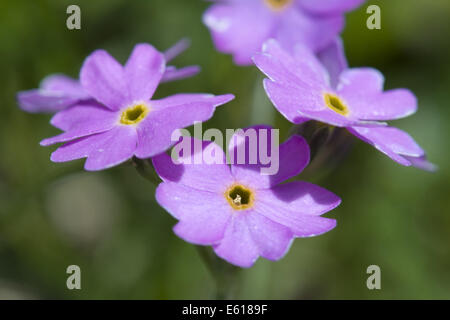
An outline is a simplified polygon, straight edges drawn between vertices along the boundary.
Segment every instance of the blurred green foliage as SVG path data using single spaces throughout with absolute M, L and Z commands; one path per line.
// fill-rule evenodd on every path
M 14 94 L 20 90 L 35 88 L 44 76 L 57 72 L 77 77 L 83 59 L 96 48 L 104 48 L 123 63 L 136 42 L 150 42 L 162 51 L 184 36 L 192 39 L 192 47 L 175 61 L 176 65 L 200 64 L 203 73 L 191 79 L 163 85 L 158 89 L 158 98 L 179 92 L 235 93 L 237 99 L 217 110 L 215 116 L 203 127 L 237 128 L 263 122 L 279 127 L 284 138 L 291 126 L 275 110 L 264 95 L 261 84 L 262 77 L 255 68 L 233 66 L 231 57 L 215 52 L 208 31 L 201 21 L 202 13 L 209 4 L 199 0 L 99 0 L 95 1 L 57 0 L 2 0 L 0 4 L 0 254 L 0 298 L 129 299 L 208 299 L 215 289 L 212 279 L 193 246 L 177 238 L 170 229 L 176 223 L 154 200 L 154 187 L 138 175 L 131 166 L 125 165 L 99 173 L 89 173 L 82 170 L 83 161 L 60 164 L 50 163 L 49 156 L 53 148 L 41 148 L 38 141 L 59 131 L 49 125 L 49 115 L 31 115 L 18 110 Z M 368 145 L 358 142 L 339 168 L 316 182 L 343 197 L 343 204 L 328 215 L 338 219 L 338 227 L 328 234 L 314 238 L 296 240 L 287 256 L 277 263 L 260 259 L 253 268 L 242 271 L 238 298 L 302 299 L 357 298 L 369 299 L 450 298 L 450 174 L 449 159 L 450 43 L 449 0 L 386 0 L 368 2 L 379 4 L 382 10 L 382 30 L 367 30 L 365 6 L 349 15 L 343 36 L 349 61 L 352 66 L 374 66 L 386 74 L 386 88 L 409 87 L 419 98 L 420 108 L 417 114 L 393 124 L 408 131 L 427 150 L 430 159 L 441 168 L 434 174 L 398 165 Z M 372 264 L 380 265 L 382 272 L 382 290 L 369 291 L 366 287 L 366 268 Z M 82 272 L 82 290 L 66 290 L 66 267 L 72 264 L 80 265 Z M 66 28 L 66 7 L 78 3 L 82 12 L 82 29 L 71 31 Z

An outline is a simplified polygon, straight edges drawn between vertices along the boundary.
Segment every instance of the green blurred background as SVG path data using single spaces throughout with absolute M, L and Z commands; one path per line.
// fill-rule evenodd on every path
M 176 221 L 155 203 L 153 186 L 138 175 L 130 165 L 96 173 L 83 172 L 83 161 L 60 164 L 50 163 L 49 156 L 53 149 L 40 147 L 38 141 L 59 132 L 48 124 L 50 115 L 31 115 L 18 110 L 14 94 L 20 90 L 35 88 L 46 75 L 59 72 L 76 77 L 84 58 L 95 49 L 104 48 L 123 63 L 136 42 L 149 42 L 164 51 L 182 37 L 191 37 L 192 47 L 174 62 L 178 66 L 198 64 L 203 68 L 201 74 L 191 79 L 162 85 L 156 94 L 161 97 L 180 92 L 234 93 L 237 98 L 217 111 L 203 127 L 237 128 L 263 122 L 278 126 L 285 137 L 290 124 L 279 115 L 265 97 L 261 84 L 262 77 L 255 68 L 234 67 L 230 57 L 215 51 L 208 31 L 200 19 L 209 3 L 195 0 L 109 0 L 83 1 L 1 0 L 0 8 L 0 298 L 127 299 L 203 299 L 211 297 L 215 289 L 213 281 L 194 247 L 176 237 L 171 230 Z M 343 36 L 350 66 L 374 66 L 386 74 L 386 88 L 409 87 L 419 97 L 420 109 L 415 116 L 392 123 L 408 131 L 427 150 L 430 159 L 441 168 L 436 174 L 398 165 L 368 145 L 359 141 L 339 168 L 316 182 L 343 197 L 343 204 L 329 215 L 339 221 L 336 229 L 320 237 L 296 240 L 286 257 L 276 263 L 261 259 L 251 269 L 243 270 L 237 298 L 302 299 L 365 299 L 450 298 L 450 169 L 449 164 L 450 76 L 450 2 L 446 0 L 368 1 L 380 5 L 382 10 L 382 30 L 367 30 L 365 6 L 349 15 Z M 66 7 L 78 3 L 82 12 L 82 29 L 70 31 L 66 27 Z M 380 265 L 382 274 L 382 289 L 370 291 L 366 286 L 366 268 L 372 264 Z M 66 288 L 66 267 L 73 264 L 81 266 L 82 289 L 71 291 Z

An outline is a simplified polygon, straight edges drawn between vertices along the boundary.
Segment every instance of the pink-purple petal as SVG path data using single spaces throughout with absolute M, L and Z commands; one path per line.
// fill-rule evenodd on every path
M 366 68 L 354 68 L 348 69 L 342 72 L 339 77 L 339 82 L 337 86 L 337 92 L 346 95 L 353 95 L 357 96 L 369 94 L 376 94 L 382 92 L 385 80 L 383 74 L 379 70 L 372 68 L 364 67 Z
M 367 0 L 300 0 L 299 3 L 304 9 L 314 14 L 322 14 L 326 15 L 335 14 L 341 14 L 348 11 L 355 9 Z
M 269 98 L 280 113 L 287 119 L 293 123 L 300 123 L 305 121 L 305 119 L 312 119 L 340 127 L 344 127 L 358 124 L 358 119 L 348 118 L 337 113 L 326 107 L 323 94 L 317 87 L 309 91 L 306 87 L 301 90 L 292 88 L 285 85 L 281 85 L 268 79 L 265 79 L 263 84 L 266 92 Z
M 259 257 L 259 249 L 253 240 L 245 217 L 241 215 L 234 215 L 227 226 L 223 239 L 218 244 L 213 247 L 216 254 L 227 261 L 238 266 L 246 268 L 251 267 Z
M 137 126 L 138 136 L 138 147 L 136 151 L 136 156 L 140 158 L 148 158 L 164 152 L 176 142 L 171 139 L 174 131 L 192 125 L 196 122 L 202 122 L 211 118 L 217 105 L 227 102 L 234 97 L 231 95 L 212 97 L 206 100 L 202 99 L 199 102 L 196 98 L 191 101 L 188 100 L 183 103 L 175 103 L 161 107 L 161 99 L 158 106 L 155 103 L 155 110 L 151 111 L 147 117 Z M 179 98 L 173 98 L 175 101 Z
M 26 112 L 35 113 L 53 113 L 62 110 L 75 103 L 79 101 L 79 98 L 66 95 L 60 92 L 57 92 L 40 89 L 34 89 L 32 90 L 22 91 L 17 94 L 17 100 L 20 108 Z
M 17 94 L 17 98 L 19 106 L 22 110 L 33 113 L 46 112 L 53 113 L 64 109 L 80 101 L 88 100 L 90 97 L 76 80 L 61 74 L 55 74 L 46 77 L 41 83 L 40 88 L 26 91 L 22 91 Z
M 307 86 L 299 87 L 288 86 L 279 84 L 268 79 L 264 79 L 263 84 L 265 90 L 269 98 L 276 108 L 285 118 L 293 123 L 298 123 L 302 122 L 302 118 L 309 117 L 302 114 L 300 111 L 304 111 L 305 114 L 310 110 L 319 110 L 323 109 L 324 100 L 320 92 L 320 88 L 312 88 Z
M 280 169 L 278 173 L 272 178 L 272 185 L 278 184 L 295 176 L 301 173 L 306 167 L 309 163 L 310 159 L 310 152 L 309 145 L 303 137 L 296 135 L 294 135 L 285 142 L 280 145 L 279 153 Z
M 270 154 L 272 139 L 271 127 L 259 125 L 247 128 L 241 132 L 237 133 L 231 138 L 229 147 L 232 163 L 231 169 L 234 177 L 239 182 L 257 189 L 265 189 L 278 184 L 290 178 L 299 174 L 306 166 L 309 162 L 309 147 L 305 140 L 299 136 L 293 136 L 279 146 L 273 146 L 278 148 L 278 158 L 274 155 Z M 263 173 L 262 168 L 268 169 L 269 167 L 273 167 L 273 174 Z M 271 163 L 264 163 L 261 157 L 266 157 L 266 155 L 271 157 Z M 252 141 L 253 137 L 249 134 L 249 130 L 254 130 L 256 139 Z M 267 146 L 265 149 L 261 149 L 261 142 Z M 245 158 L 240 156 L 239 152 L 245 152 Z M 251 148 L 250 143 L 258 143 Z M 254 152 L 254 159 L 251 158 Z M 256 160 L 253 164 L 251 160 Z
M 259 255 L 264 258 L 271 260 L 279 260 L 286 254 L 289 249 L 293 239 L 293 234 L 290 229 L 271 220 L 262 215 L 255 212 L 251 212 L 253 213 L 245 215 L 245 217 L 251 237 L 255 245 L 257 246 Z
M 176 142 L 171 139 L 174 131 L 191 125 L 196 121 L 200 122 L 205 121 L 212 117 L 215 108 L 210 104 L 206 103 L 193 103 L 175 107 L 152 111 L 137 127 L 138 135 L 138 147 L 135 154 L 139 158 L 148 158 L 164 152 Z
M 199 66 L 189 66 L 178 69 L 172 66 L 168 66 L 166 69 L 164 74 L 161 80 L 161 83 L 164 83 L 183 79 L 187 78 L 192 77 L 198 74 L 201 70 Z
M 348 63 L 346 58 L 343 44 L 342 39 L 338 37 L 329 45 L 324 49 L 317 53 L 317 57 L 328 72 L 330 84 L 332 88 L 336 88 L 338 84 L 341 73 L 348 68 Z
M 259 201 L 255 202 L 254 211 L 279 224 L 289 228 L 296 237 L 310 237 L 319 235 L 328 232 L 336 226 L 336 220 L 322 217 L 319 215 L 334 208 L 340 203 L 340 199 L 333 195 L 328 191 L 319 187 L 311 188 L 312 185 L 305 185 L 305 182 L 292 182 L 276 187 L 273 191 L 267 190 L 262 190 L 258 191 L 258 197 Z
M 412 166 L 426 171 L 434 172 L 438 170 L 438 167 L 434 164 L 427 160 L 427 158 L 425 155 L 418 157 L 406 156 L 402 156 L 410 162 Z
M 294 86 L 304 86 L 328 88 L 328 74 L 320 62 L 315 56 L 311 50 L 303 45 L 297 44 L 291 53 L 282 48 L 278 42 L 273 39 L 268 39 L 263 46 L 263 54 L 255 54 L 254 61 L 258 68 L 272 80 L 286 85 L 290 84 Z
M 291 8 L 284 12 L 278 26 L 274 36 L 285 49 L 292 50 L 297 44 L 301 44 L 316 52 L 325 49 L 338 35 L 342 30 L 344 26 L 344 17 L 341 15 L 325 15 L 321 16 L 309 14 L 303 10 Z
M 50 121 L 53 126 L 62 130 L 67 131 L 75 127 L 79 124 L 83 122 L 89 121 L 93 122 L 98 121 L 106 121 L 115 115 L 117 115 L 117 113 L 108 109 L 97 103 L 93 102 L 84 102 L 72 106 L 55 114 Z
M 224 53 L 229 53 L 233 54 L 234 62 L 239 65 L 249 65 L 252 63 L 251 58 L 254 53 L 259 52 L 264 41 L 270 37 L 275 26 L 276 22 L 270 11 L 261 3 L 253 1 L 236 1 L 234 2 L 214 4 L 206 11 L 203 17 L 203 22 L 210 30 L 215 45 L 218 50 Z
M 152 108 L 157 109 L 171 108 L 173 107 L 177 108 L 184 105 L 194 103 L 206 103 L 210 104 L 215 107 L 222 105 L 234 99 L 234 95 L 229 94 L 214 96 L 216 95 L 201 93 L 190 93 L 186 94 L 177 94 L 158 100 L 152 100 L 150 103 Z
M 76 105 L 61 111 L 54 116 L 51 120 L 52 125 L 66 131 L 63 133 L 51 138 L 45 139 L 41 141 L 41 145 L 46 146 L 57 143 L 70 141 L 81 137 L 103 132 L 111 129 L 118 123 L 118 114 L 103 107 L 95 104 L 86 104 L 84 105 Z
M 90 95 L 110 109 L 117 110 L 131 102 L 129 98 L 128 87 L 123 67 L 111 56 L 105 50 L 97 50 L 92 53 L 85 61 L 81 69 L 80 76 L 80 82 L 83 87 Z
M 393 120 L 403 118 L 414 114 L 417 110 L 418 106 L 417 99 L 411 91 L 406 89 L 393 89 L 377 95 L 368 95 L 358 100 L 353 96 L 350 98 L 343 96 L 349 103 L 350 107 L 361 119 L 374 120 Z
M 256 207 L 259 203 L 263 203 L 266 207 L 276 208 L 282 208 L 286 212 L 290 212 L 291 214 L 276 214 L 267 217 L 281 220 L 273 220 L 288 226 L 290 220 L 295 221 L 297 216 L 308 215 L 312 215 L 316 216 L 321 215 L 335 208 L 341 203 L 341 199 L 333 193 L 321 187 L 311 183 L 303 181 L 294 181 L 273 187 L 268 190 L 258 190 L 258 200 L 255 204 L 255 210 L 259 211 Z
M 165 61 L 168 62 L 174 59 L 183 52 L 190 47 L 190 40 L 187 38 L 183 38 L 176 43 L 171 47 L 164 52 Z
M 54 74 L 46 77 L 42 80 L 40 87 L 45 90 L 62 92 L 70 96 L 77 97 L 81 99 L 87 99 L 90 97 L 86 91 L 82 87 L 78 80 L 72 78 L 61 74 Z
M 330 231 L 336 227 L 337 223 L 338 222 L 334 219 L 327 218 L 323 217 L 319 217 L 303 216 L 298 218 L 297 223 L 294 228 L 293 226 L 291 229 L 295 237 L 299 237 L 303 238 L 308 237 L 313 237 L 321 235 Z
M 156 199 L 161 206 L 165 209 L 173 216 L 180 221 L 174 228 L 175 233 L 181 238 L 187 241 L 197 244 L 210 245 L 218 242 L 222 239 L 228 223 L 232 215 L 231 208 L 222 194 L 195 189 L 178 183 L 167 182 L 163 182 L 158 187 L 156 191 Z
M 124 68 L 124 74 L 128 88 L 129 96 L 130 101 L 138 101 L 142 100 L 146 101 L 152 97 L 165 72 L 165 60 L 164 55 L 157 50 L 152 46 L 148 44 L 137 44 L 134 48 Z
M 360 119 L 371 120 L 390 120 L 402 118 L 410 115 L 416 112 L 417 108 L 417 99 L 412 92 L 406 89 L 396 89 L 384 92 L 383 93 L 384 77 L 378 70 L 371 68 L 356 68 L 344 71 L 341 75 L 337 90 L 338 95 L 342 98 L 348 106 L 352 114 Z
M 414 140 L 409 134 L 399 129 L 392 127 L 380 127 L 374 128 L 358 127 L 346 128 L 357 137 L 373 146 L 377 149 L 382 152 L 395 161 L 405 166 L 409 166 L 412 164 L 407 157 L 419 158 L 424 156 L 424 151 Z
M 216 191 L 223 194 L 227 188 L 234 183 L 234 180 L 229 167 L 226 162 L 226 157 L 223 149 L 216 144 L 212 142 L 201 141 L 193 138 L 184 138 L 187 139 L 184 143 L 189 143 L 191 148 L 190 153 L 181 155 L 176 164 L 170 155 L 163 153 L 152 158 L 153 165 L 157 173 L 163 181 L 174 182 L 196 189 L 207 191 Z M 207 153 L 214 155 L 214 159 L 221 159 L 220 163 L 206 162 Z M 196 148 L 200 149 L 197 152 Z
M 137 138 L 135 129 L 128 126 L 118 126 L 108 131 L 74 140 L 63 145 L 51 154 L 51 160 L 54 162 L 64 162 L 87 157 L 85 165 L 85 169 L 89 171 L 103 170 L 117 165 L 131 158 L 136 147 Z
M 294 73 L 294 69 L 291 64 L 286 63 L 290 60 L 274 58 L 271 54 L 265 53 L 258 53 L 253 56 L 253 61 L 258 68 L 271 80 L 275 82 L 280 83 L 295 88 L 299 86 L 305 86 L 309 87 L 309 83 L 305 83 Z

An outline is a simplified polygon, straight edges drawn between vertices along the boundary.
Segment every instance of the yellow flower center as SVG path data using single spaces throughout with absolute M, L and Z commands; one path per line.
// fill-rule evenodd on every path
M 274 11 L 279 11 L 283 10 L 289 6 L 292 2 L 294 0 L 264 0 L 264 1 L 269 8 Z
M 228 188 L 225 193 L 225 197 L 230 205 L 234 210 L 243 210 L 248 209 L 252 207 L 254 202 L 254 195 L 253 191 L 248 188 L 238 184 L 235 184 Z
M 133 105 L 124 110 L 121 115 L 120 122 L 121 124 L 128 125 L 133 125 L 138 123 L 144 119 L 150 111 L 150 109 L 147 105 L 143 103 L 138 103 L 140 104 Z
M 324 95 L 324 99 L 327 106 L 329 108 L 335 112 L 344 116 L 346 116 L 350 113 L 348 108 L 340 98 L 333 94 L 327 93 Z

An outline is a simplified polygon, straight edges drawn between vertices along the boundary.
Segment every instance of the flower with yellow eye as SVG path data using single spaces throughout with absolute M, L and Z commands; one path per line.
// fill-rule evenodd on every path
M 315 120 L 333 126 L 346 128 L 351 134 L 372 145 L 395 161 L 406 166 L 413 166 L 428 170 L 435 170 L 434 166 L 426 160 L 425 152 L 418 145 L 407 133 L 378 121 L 393 120 L 409 116 L 417 111 L 417 99 L 410 90 L 404 89 L 383 90 L 384 77 L 378 70 L 370 68 L 355 68 L 347 69 L 340 73 L 336 86 L 332 84 L 327 71 L 316 57 L 308 48 L 299 45 L 292 54 L 283 49 L 275 40 L 268 40 L 263 47 L 263 52 L 255 55 L 253 59 L 256 65 L 268 78 L 264 80 L 265 91 L 276 108 L 290 121 L 297 124 L 311 120 Z
M 26 112 L 35 113 L 54 113 L 60 111 L 76 104 L 83 104 L 93 99 L 77 80 L 62 74 L 52 74 L 43 79 L 38 89 L 33 89 L 24 91 L 20 91 L 17 95 L 17 99 L 19 107 Z M 168 82 L 186 78 L 193 76 L 199 72 L 200 68 L 197 66 L 189 66 L 177 69 L 175 66 L 167 66 L 160 82 Z M 164 52 L 164 56 L 167 63 L 183 52 L 189 45 L 188 39 L 182 39 L 173 46 Z
M 222 148 L 212 142 L 203 142 L 202 158 L 214 152 L 214 159 L 224 159 L 216 163 L 196 163 L 190 159 L 198 155 L 198 150 L 182 156 L 185 161 L 174 162 L 170 156 L 164 153 L 153 158 L 153 165 L 163 181 L 157 188 L 156 195 L 157 202 L 179 221 L 174 228 L 174 232 L 183 239 L 195 244 L 212 246 L 218 256 L 237 266 L 250 268 L 260 256 L 270 260 L 280 260 L 287 252 L 294 238 L 315 236 L 326 232 L 336 227 L 336 220 L 320 216 L 339 205 L 341 199 L 334 194 L 316 185 L 301 181 L 282 183 L 288 179 L 297 175 L 306 167 L 309 161 L 309 147 L 301 136 L 293 136 L 279 147 L 279 171 L 272 175 L 262 175 L 260 170 L 264 165 L 260 158 L 252 163 L 246 160 L 241 164 L 233 162 L 229 167 L 225 161 L 225 155 Z M 234 135 L 230 141 L 244 143 L 229 143 L 230 154 L 234 154 L 242 146 L 248 156 L 251 142 Z M 266 138 L 269 144 L 271 140 L 270 135 L 262 135 L 260 131 L 269 128 L 265 126 L 248 127 L 244 132 L 256 129 L 258 141 L 254 141 L 256 154 Z
M 80 82 L 83 89 L 92 98 L 88 101 L 80 102 L 55 114 L 51 121 L 52 125 L 64 131 L 61 135 L 42 140 L 41 145 L 46 146 L 57 143 L 65 143 L 50 155 L 53 162 L 64 162 L 86 157 L 85 170 L 102 170 L 119 164 L 133 157 L 141 158 L 149 158 L 165 151 L 174 144 L 171 137 L 175 130 L 189 126 L 198 121 L 205 121 L 212 117 L 216 107 L 234 99 L 233 95 L 214 96 L 207 94 L 180 94 L 158 100 L 150 100 L 165 74 L 166 69 L 165 56 L 149 44 L 137 44 L 124 67 L 120 64 L 104 50 L 97 50 L 85 60 L 80 73 Z
M 270 38 L 275 38 L 288 50 L 292 49 L 297 43 L 307 46 L 316 53 L 326 50 L 331 46 L 344 27 L 344 14 L 357 7 L 366 0 L 217 0 L 204 14 L 203 21 L 210 31 L 217 50 L 224 53 L 232 54 L 236 65 L 251 65 L 251 58 L 254 53 L 259 52 L 264 41 Z

